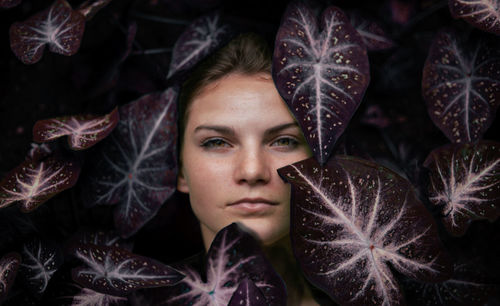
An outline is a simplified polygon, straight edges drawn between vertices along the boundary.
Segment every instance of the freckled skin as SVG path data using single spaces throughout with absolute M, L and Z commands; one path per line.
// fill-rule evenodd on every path
M 271 244 L 289 233 L 290 198 L 290 185 L 285 183 L 279 176 L 276 169 L 307 158 L 312 155 L 298 126 L 290 127 L 273 134 L 265 134 L 266 130 L 275 126 L 295 121 L 276 89 L 269 74 L 245 75 L 233 73 L 222 79 L 208 85 L 194 99 L 190 107 L 186 124 L 181 153 L 182 165 L 178 181 L 178 190 L 189 194 L 191 205 L 195 214 L 200 221 L 205 247 L 208 249 L 217 232 L 233 222 L 239 222 L 256 234 L 264 244 Z M 260 214 L 243 214 L 227 205 L 243 198 L 263 198 L 278 203 Z M 235 135 L 227 135 L 214 131 L 205 129 L 195 132 L 200 125 L 216 125 L 228 127 L 234 130 Z M 224 140 L 215 147 L 203 147 L 202 143 L 215 138 Z M 283 138 L 294 139 L 298 141 L 295 146 L 284 145 L 276 140 Z

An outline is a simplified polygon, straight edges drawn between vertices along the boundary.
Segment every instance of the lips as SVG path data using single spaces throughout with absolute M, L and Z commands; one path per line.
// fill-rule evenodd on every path
M 264 198 L 244 198 L 230 204 L 228 205 L 230 206 L 244 204 L 246 203 L 251 204 L 260 204 L 275 205 L 279 204 L 277 202 L 271 201 Z
M 236 211 L 240 214 L 247 215 L 257 215 L 255 214 L 264 215 L 273 212 L 275 206 L 278 205 L 278 202 L 271 201 L 264 198 L 244 198 L 239 200 L 228 205 L 228 207 Z

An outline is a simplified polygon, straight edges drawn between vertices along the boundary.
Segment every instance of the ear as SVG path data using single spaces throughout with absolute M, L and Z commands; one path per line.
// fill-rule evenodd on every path
M 187 181 L 184 175 L 183 167 L 180 167 L 179 172 L 177 178 L 177 190 L 183 193 L 189 193 L 189 187 L 187 183 Z

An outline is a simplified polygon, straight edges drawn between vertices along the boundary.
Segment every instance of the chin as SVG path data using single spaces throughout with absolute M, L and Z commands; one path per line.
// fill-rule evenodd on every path
M 280 224 L 275 220 L 271 220 L 264 222 L 261 220 L 241 220 L 239 222 L 245 230 L 249 231 L 258 240 L 264 245 L 267 246 L 271 245 L 279 240 L 289 234 L 289 224 Z

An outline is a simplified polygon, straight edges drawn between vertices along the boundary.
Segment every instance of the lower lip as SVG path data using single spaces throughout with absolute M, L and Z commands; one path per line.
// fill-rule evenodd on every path
M 229 206 L 232 209 L 234 209 L 242 213 L 249 214 L 264 213 L 269 211 L 273 209 L 275 205 L 274 205 L 267 203 L 251 203 L 245 202 L 243 203 L 233 204 Z

